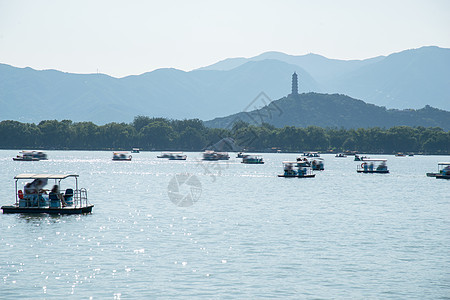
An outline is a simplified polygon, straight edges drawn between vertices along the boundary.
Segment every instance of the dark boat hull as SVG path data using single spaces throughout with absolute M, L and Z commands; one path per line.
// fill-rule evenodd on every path
M 377 173 L 384 174 L 389 173 L 389 170 L 372 170 L 374 171 L 366 170 L 357 170 L 358 173 Z
M 439 175 L 441 175 L 441 173 L 426 173 L 426 176 L 429 177 L 435 177 Z
M 41 159 L 35 158 L 27 159 L 19 158 L 13 158 L 14 161 L 38 161 Z
M 440 175 L 436 175 L 435 178 L 438 179 L 450 179 L 450 175 L 446 175 L 438 174 Z
M 315 177 L 315 174 L 309 174 L 307 175 L 278 175 L 278 177 L 291 178 L 311 178 Z
M 45 208 L 35 207 L 20 207 L 13 205 L 9 206 L 2 206 L 1 208 L 4 214 L 18 213 L 37 214 L 45 213 L 50 214 L 80 214 L 91 213 L 94 205 L 90 205 L 82 207 L 73 207 L 55 208 L 43 207 Z

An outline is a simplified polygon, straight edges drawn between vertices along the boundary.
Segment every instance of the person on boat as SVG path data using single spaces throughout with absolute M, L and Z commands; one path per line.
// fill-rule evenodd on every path
M 293 169 L 293 165 L 291 164 L 286 164 L 284 169 L 285 173 L 285 175 L 295 175 L 295 171 Z
M 57 194 L 56 195 L 59 200 L 60 200 L 63 207 L 67 205 L 62 194 L 59 190 L 59 186 L 58 185 L 54 185 L 51 191 L 51 193 Z
M 370 171 L 373 171 L 374 165 L 373 163 L 370 163 L 369 168 Z
M 28 195 L 37 193 L 36 189 L 35 188 L 32 184 L 33 183 L 27 182 L 29 183 L 26 183 L 24 187 L 24 191 L 25 195 Z
M 42 189 L 47 183 L 47 179 L 35 179 L 33 182 L 29 183 L 27 183 L 24 187 L 25 194 L 35 194 L 44 190 Z
M 43 187 L 47 184 L 48 180 L 47 179 L 43 179 L 37 178 L 39 179 L 35 179 L 32 183 L 27 183 L 24 187 L 24 191 L 27 196 L 28 194 L 28 198 L 30 198 L 32 203 L 32 206 L 37 206 L 37 202 L 39 201 L 43 201 L 41 194 L 44 192 Z
M 387 170 L 387 167 L 385 162 L 383 162 L 385 161 L 381 162 L 379 166 L 378 165 L 377 170 L 381 170 L 379 171 L 383 170 Z

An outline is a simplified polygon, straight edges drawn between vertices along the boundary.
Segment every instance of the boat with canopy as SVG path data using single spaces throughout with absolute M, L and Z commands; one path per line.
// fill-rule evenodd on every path
M 360 165 L 358 164 L 357 168 L 357 172 L 360 173 L 389 173 L 389 171 L 386 164 L 387 160 L 385 159 L 364 159 L 364 162 Z
M 313 174 L 311 167 L 308 167 L 302 166 L 297 162 L 285 161 L 284 160 L 283 165 L 284 174 L 278 175 L 278 177 L 291 178 L 311 178 L 315 177 L 315 174 Z
M 11 213 L 25 213 L 72 214 L 76 214 L 91 213 L 94 206 L 88 202 L 87 193 L 87 189 L 78 187 L 78 179 L 79 175 L 75 174 L 20 174 L 14 177 L 15 181 L 15 203 L 11 205 L 3 206 L 1 208 L 4 214 Z M 50 193 L 44 188 L 49 181 L 54 181 L 53 188 Z M 68 185 L 65 181 L 63 186 L 62 181 L 70 178 L 75 180 L 74 185 Z M 18 185 L 30 180 L 34 180 L 25 184 L 23 189 L 18 189 Z M 59 192 L 62 186 L 66 188 L 64 193 Z
M 438 165 L 438 172 L 436 173 L 427 173 L 425 174 L 429 177 L 434 177 L 438 179 L 450 179 L 450 162 L 439 162 Z

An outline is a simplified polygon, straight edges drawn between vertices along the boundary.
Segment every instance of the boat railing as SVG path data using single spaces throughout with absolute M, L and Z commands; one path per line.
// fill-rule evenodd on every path
M 74 191 L 74 196 L 73 194 L 74 200 L 74 206 L 77 207 L 88 206 L 87 191 L 85 188 L 81 188 L 79 189 Z

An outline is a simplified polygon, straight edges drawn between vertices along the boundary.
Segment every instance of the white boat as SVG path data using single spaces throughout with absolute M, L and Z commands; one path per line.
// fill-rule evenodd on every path
M 7 206 L 2 206 L 3 213 L 37 213 L 60 214 L 77 214 L 90 213 L 94 205 L 89 203 L 87 197 L 87 189 L 78 187 L 78 179 L 79 175 L 73 174 L 20 174 L 14 177 L 15 181 L 15 204 Z M 66 188 L 64 193 L 59 193 L 61 185 L 61 181 L 69 178 L 75 179 L 75 184 Z M 48 182 L 54 180 L 54 187 L 57 187 L 56 192 L 50 192 L 47 196 L 47 190 L 43 189 Z M 19 182 L 22 183 L 26 180 L 33 180 L 33 182 L 24 185 L 24 191 L 18 188 Z
M 130 152 L 135 153 L 140 153 L 140 148 L 132 148 L 132 151 Z
M 364 159 L 364 162 L 360 165 L 358 164 L 357 168 L 357 172 L 360 173 L 389 173 L 389 171 L 386 164 L 387 160 L 385 159 Z
M 229 156 L 227 152 L 217 152 L 210 150 L 206 150 L 203 154 L 203 160 L 215 161 L 220 160 L 229 160 L 230 157 Z
M 309 157 L 305 156 L 301 156 L 297 158 L 297 163 L 298 163 L 300 167 L 310 167 L 315 171 L 320 171 L 324 170 L 324 159 L 316 156 Z
M 441 162 L 439 163 L 438 164 L 438 172 L 436 173 L 427 173 L 425 174 L 429 177 L 434 177 L 440 179 L 450 179 L 450 162 Z
M 249 164 L 264 164 L 263 158 L 261 156 L 255 155 L 246 155 L 246 156 L 242 158 L 242 163 Z
M 15 161 L 32 161 L 47 160 L 47 156 L 44 152 L 40 151 L 21 151 L 17 156 L 12 159 Z
M 296 158 L 298 165 L 302 167 L 311 167 L 311 164 L 307 157 L 303 156 L 300 156 Z
M 249 155 L 247 154 L 242 153 L 244 152 L 239 152 L 236 157 L 237 158 L 243 158 Z
M 324 169 L 324 159 L 323 159 L 319 157 L 315 157 L 312 159 L 310 159 L 311 166 L 312 170 L 319 171 L 325 170 Z
M 187 158 L 187 156 L 181 153 L 175 153 L 177 154 L 172 153 L 168 158 L 170 160 L 186 160 Z
M 362 161 L 369 158 L 370 157 L 364 156 L 360 156 L 356 154 L 355 155 L 354 161 Z
M 304 167 L 300 166 L 298 162 L 283 161 L 283 167 L 284 173 L 280 175 L 277 176 L 279 177 L 292 178 L 311 178 L 315 177 L 315 173 L 314 175 L 310 167 Z
M 304 151 L 303 156 L 310 158 L 313 158 L 320 157 L 320 154 L 317 152 L 305 152 Z
M 334 156 L 336 157 L 341 158 L 345 158 L 348 156 L 343 153 L 339 153 Z
M 159 158 L 170 158 L 172 156 L 181 155 L 184 153 L 182 152 L 162 152 L 161 154 L 156 157 Z
M 115 152 L 114 151 L 112 160 L 115 161 L 131 161 L 132 157 L 132 156 L 127 153 L 129 152 Z

